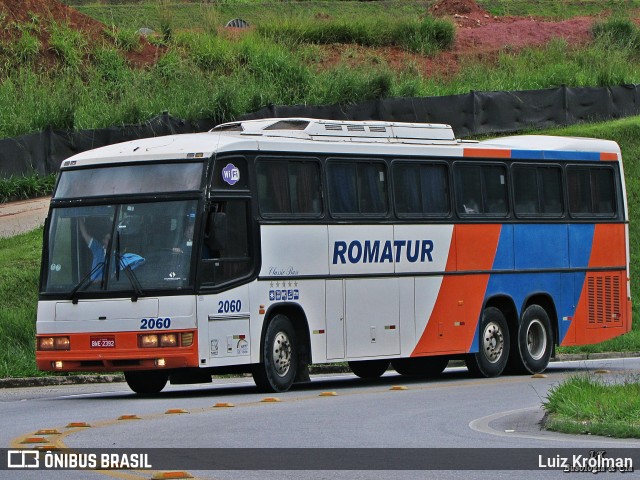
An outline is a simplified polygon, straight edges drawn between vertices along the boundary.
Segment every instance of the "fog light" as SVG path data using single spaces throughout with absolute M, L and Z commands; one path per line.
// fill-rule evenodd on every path
M 140 347 L 145 348 L 151 348 L 158 347 L 158 336 L 156 335 L 140 335 L 139 337 Z
M 173 347 L 177 346 L 177 335 L 173 333 L 169 334 L 161 334 L 159 340 L 160 346 L 163 347 Z
M 160 359 L 156 359 L 155 364 L 159 367 L 163 367 L 167 364 L 166 363 L 164 358 L 158 358 Z
M 181 334 L 181 346 L 186 347 L 191 346 L 193 343 L 194 336 L 193 332 L 187 332 Z
M 52 362 L 52 367 L 56 369 L 62 369 L 63 367 L 63 362 L 61 361 L 54 361 L 56 362 Z

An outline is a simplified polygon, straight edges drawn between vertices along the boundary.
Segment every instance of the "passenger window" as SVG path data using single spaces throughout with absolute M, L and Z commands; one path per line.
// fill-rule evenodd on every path
M 383 215 L 387 213 L 388 207 L 386 188 L 386 168 L 383 162 L 360 162 L 344 163 L 333 162 L 328 164 L 328 181 L 329 197 L 331 212 L 338 215 L 349 214 L 362 214 Z
M 267 159 L 259 159 L 257 165 L 258 196 L 261 215 L 307 215 L 318 216 L 322 213 L 320 165 L 314 161 L 303 161 L 291 160 L 283 161 Z
M 560 167 L 534 166 L 527 166 L 517 165 L 513 167 L 514 197 L 515 202 L 514 207 L 516 215 L 522 216 L 539 215 L 563 215 L 562 174 Z
M 599 216 L 614 216 L 616 213 L 616 198 L 614 177 L 612 169 L 607 167 L 594 167 L 571 166 L 567 168 L 567 177 L 569 200 L 569 205 L 571 214 L 579 216 L 586 216 L 590 215 Z
M 446 216 L 450 213 L 449 186 L 447 166 L 443 164 L 427 163 L 411 163 L 399 162 L 394 164 L 394 193 L 396 212 L 401 216 Z
M 505 167 L 501 165 L 475 165 L 459 163 L 455 165 L 456 199 L 458 213 L 464 216 L 468 215 L 483 214 L 495 216 L 506 216 L 508 211 L 507 202 L 507 194 L 506 171 Z

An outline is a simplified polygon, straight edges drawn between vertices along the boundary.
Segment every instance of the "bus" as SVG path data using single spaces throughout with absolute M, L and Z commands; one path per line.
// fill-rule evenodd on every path
M 41 371 L 123 372 L 130 389 L 139 394 L 157 394 L 168 384 L 210 382 L 213 374 L 250 373 L 261 391 L 283 392 L 297 382 L 309 381 L 309 364 L 345 362 L 359 378 L 376 378 L 391 366 L 398 374 L 431 377 L 441 374 L 451 359 L 463 359 L 472 375 L 482 377 L 543 372 L 558 346 L 593 344 L 631 331 L 628 219 L 621 151 L 615 142 L 596 139 L 526 135 L 478 141 L 458 140 L 449 125 L 370 121 L 341 121 L 300 118 L 275 118 L 224 123 L 207 132 L 141 139 L 84 152 L 62 161 L 45 226 L 37 319 L 36 361 Z

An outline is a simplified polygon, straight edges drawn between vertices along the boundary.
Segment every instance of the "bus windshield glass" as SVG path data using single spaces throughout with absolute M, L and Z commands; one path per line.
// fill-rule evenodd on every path
M 63 170 L 60 175 L 60 179 L 54 195 L 55 199 L 66 198 L 78 198 L 116 195 L 190 191 L 199 190 L 202 182 L 203 163 L 165 163 L 113 166 L 106 168 L 92 168 L 72 170 Z
M 189 288 L 192 284 L 191 273 L 192 246 L 197 200 L 178 201 L 56 208 L 52 209 L 48 245 L 45 257 L 47 265 L 42 289 L 44 293 L 64 294 L 72 298 L 79 292 L 130 292 L 139 297 L 151 290 L 172 290 Z

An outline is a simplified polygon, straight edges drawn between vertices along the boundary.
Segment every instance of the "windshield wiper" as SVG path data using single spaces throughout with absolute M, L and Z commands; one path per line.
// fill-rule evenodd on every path
M 87 280 L 91 279 L 96 272 L 101 268 L 104 268 L 105 263 L 104 261 L 96 264 L 93 269 L 90 270 L 79 282 L 73 289 L 70 293 L 69 297 L 72 301 L 73 304 L 78 304 L 78 299 L 76 294 L 87 282 Z
M 122 269 L 133 288 L 135 293 L 132 297 L 131 301 L 136 302 L 138 298 L 144 295 L 139 280 L 129 264 L 125 263 L 123 257 L 120 253 L 120 232 L 116 231 L 116 249 L 115 253 L 116 257 L 116 280 L 119 281 L 120 271 Z

